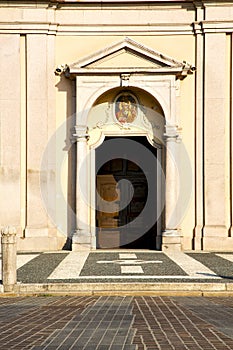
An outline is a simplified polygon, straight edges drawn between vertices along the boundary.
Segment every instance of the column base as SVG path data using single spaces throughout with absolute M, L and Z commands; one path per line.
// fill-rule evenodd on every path
M 176 230 L 167 230 L 163 232 L 162 237 L 162 251 L 166 252 L 167 251 L 181 251 L 181 237 L 178 231 Z
M 197 225 L 194 229 L 193 245 L 193 249 L 197 251 L 199 251 L 203 250 L 203 238 L 202 236 L 203 226 L 198 225 L 198 227 Z
M 80 230 L 76 230 L 73 235 L 72 240 L 72 251 L 76 251 L 91 250 L 92 248 L 92 242 L 90 233 L 85 233 Z
M 3 285 L 4 294 L 5 293 L 11 293 L 15 292 L 16 286 L 16 282 L 15 284 L 5 285 Z
M 72 251 L 90 251 L 91 249 L 91 245 L 89 244 L 85 244 L 73 243 L 72 241 Z

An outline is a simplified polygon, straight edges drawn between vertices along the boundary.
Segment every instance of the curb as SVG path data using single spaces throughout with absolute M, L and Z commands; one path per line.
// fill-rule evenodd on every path
M 164 283 L 93 283 L 55 283 L 33 284 L 17 284 L 15 288 L 14 295 L 43 295 L 41 294 L 49 295 L 84 295 L 88 296 L 93 295 L 126 295 L 133 296 L 147 295 L 170 296 L 176 295 L 185 296 L 233 296 L 233 283 L 168 283 L 164 282 Z M 3 287 L 0 290 L 0 296 L 7 296 L 7 293 L 3 293 Z M 9 296 L 13 296 L 11 292 Z

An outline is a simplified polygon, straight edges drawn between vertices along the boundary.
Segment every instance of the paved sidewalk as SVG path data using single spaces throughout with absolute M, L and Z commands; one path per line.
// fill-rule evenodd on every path
M 76 297 L 68 296 L 58 297 L 59 296 L 23 297 L 0 298 L 0 350 L 118 350 L 233 350 L 233 298 L 173 297 L 128 297 L 118 296 L 112 297 L 102 296 Z
M 100 250 L 92 252 L 71 252 L 67 251 L 36 253 L 18 253 L 17 260 L 17 266 L 18 292 L 68 291 L 72 292 L 79 291 L 123 291 L 159 291 L 171 290 L 204 291 L 224 291 L 233 292 L 233 253 L 177 252 L 166 253 L 162 252 L 145 250 L 123 250 L 107 251 Z

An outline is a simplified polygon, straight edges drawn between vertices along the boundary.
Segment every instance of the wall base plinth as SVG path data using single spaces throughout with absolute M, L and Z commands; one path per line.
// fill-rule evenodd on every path
M 217 237 L 213 236 L 215 237 L 203 237 L 203 250 L 206 251 L 213 251 L 217 252 L 222 251 L 233 251 L 233 237 Z
M 162 251 L 181 251 L 181 237 L 178 231 L 176 230 L 167 230 L 163 232 L 162 241 Z
M 203 226 L 199 225 L 197 225 L 194 229 L 193 235 L 194 233 L 193 240 L 193 247 L 191 247 L 195 250 L 198 250 L 199 251 L 203 249 L 202 234 L 203 236 Z
M 76 230 L 73 235 L 72 240 L 72 251 L 87 250 L 92 250 L 91 237 L 90 233 L 85 233 L 80 231 L 82 230 Z
M 67 237 L 48 237 L 40 236 L 42 237 L 37 236 L 39 237 L 27 237 L 25 238 L 17 237 L 17 251 L 25 251 L 36 252 L 51 251 L 62 250 L 66 242 L 67 238 Z
M 220 237 L 224 238 L 228 237 L 228 232 L 229 230 L 227 226 L 221 225 L 205 225 L 203 231 L 203 236 L 206 237 Z
M 92 250 L 91 245 L 92 244 L 87 244 L 73 243 L 72 241 L 72 251 L 88 251 Z

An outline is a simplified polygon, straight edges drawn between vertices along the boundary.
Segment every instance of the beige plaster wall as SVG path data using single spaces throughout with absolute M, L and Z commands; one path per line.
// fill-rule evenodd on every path
M 161 6 L 140 4 L 142 5 L 128 4 L 127 5 L 121 4 L 106 6 L 108 5 L 96 5 L 94 12 L 92 7 L 85 7 L 77 12 L 72 9 L 60 10 L 56 11 L 56 20 L 61 24 L 73 23 L 78 23 L 82 25 L 89 23 L 95 24 L 118 25 L 119 23 L 122 25 L 126 25 L 138 23 L 142 24 L 145 23 L 183 23 L 192 22 L 194 19 L 194 13 L 183 8 L 179 5 L 175 5 L 165 8 Z
M 221 3 L 215 1 L 214 4 L 206 4 L 206 20 L 225 21 L 231 21 L 233 16 L 233 4 L 224 2 L 225 1 L 221 1 Z
M 73 36 L 63 35 L 56 36 L 56 64 L 65 63 L 69 64 L 75 62 L 84 57 L 108 46 L 123 40 L 127 34 L 121 35 L 115 34 L 110 36 L 102 34 L 101 36 L 91 35 L 77 35 Z M 181 35 L 173 36 L 158 36 L 136 35 L 130 35 L 130 38 L 164 54 L 172 57 L 182 62 L 184 60 L 191 63 L 195 63 L 195 41 L 194 36 Z

